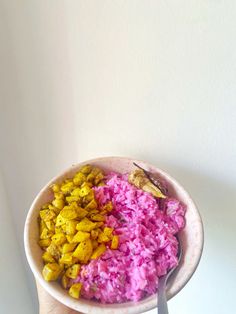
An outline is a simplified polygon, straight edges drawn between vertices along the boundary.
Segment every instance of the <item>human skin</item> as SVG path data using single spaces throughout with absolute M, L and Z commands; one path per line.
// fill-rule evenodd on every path
M 80 312 L 78 312 L 67 307 L 62 304 L 49 295 L 41 286 L 36 280 L 37 292 L 38 292 L 39 306 L 39 314 L 83 314 Z

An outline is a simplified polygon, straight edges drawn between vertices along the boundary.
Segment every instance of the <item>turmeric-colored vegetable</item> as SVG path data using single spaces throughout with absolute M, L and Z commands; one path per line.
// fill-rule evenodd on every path
M 51 240 L 49 239 L 41 239 L 43 240 L 39 240 L 38 243 L 41 248 L 44 248 L 50 246 L 51 242 Z
M 105 251 L 106 249 L 106 247 L 103 243 L 101 244 L 96 248 L 91 257 L 91 259 L 96 259 L 102 255 Z
M 53 193 L 53 200 L 43 205 L 39 212 L 39 239 L 38 244 L 43 249 L 42 258 L 45 264 L 42 271 L 45 281 L 53 281 L 60 278 L 61 284 L 64 289 L 69 289 L 69 294 L 75 298 L 79 298 L 81 287 L 81 283 L 73 284 L 72 280 L 77 278 L 80 271 L 80 264 L 86 264 L 92 259 L 99 258 L 109 246 L 114 249 L 118 246 L 118 236 L 113 236 L 113 228 L 104 227 L 105 215 L 113 209 L 113 204 L 109 202 L 99 209 L 93 188 L 95 186 L 103 185 L 104 174 L 99 168 L 88 165 L 83 165 L 73 178 L 64 180 L 64 182 L 52 184 L 51 188 Z
M 60 214 L 63 218 L 67 220 L 71 220 L 77 218 L 78 215 L 77 214 L 76 208 L 72 208 L 71 206 L 66 206 L 61 210 Z
M 49 252 L 45 251 L 42 256 L 43 261 L 46 263 L 54 263 L 55 261 L 55 260 L 51 254 Z
M 63 288 L 66 289 L 70 288 L 69 287 L 70 281 L 70 279 L 64 274 L 61 279 L 61 283 Z
M 52 281 L 57 280 L 62 270 L 62 268 L 56 263 L 49 263 L 45 265 L 43 269 L 43 276 L 46 281 Z
M 43 210 L 40 210 L 40 218 L 45 222 L 53 219 L 56 215 L 54 211 L 47 209 Z
M 79 231 L 86 231 L 88 232 L 96 228 L 97 227 L 96 223 L 95 223 L 91 221 L 87 218 L 86 217 L 84 218 L 77 224 L 76 229 Z
M 80 262 L 86 264 L 90 258 L 92 254 L 93 250 L 92 243 L 90 239 L 86 239 L 88 240 L 83 241 L 78 245 L 73 254 L 74 257 L 77 257 Z
M 67 269 L 65 275 L 66 273 L 66 276 L 72 279 L 76 279 L 79 273 L 80 269 L 80 265 L 79 264 L 75 264 L 73 265 Z
M 69 291 L 69 295 L 74 298 L 78 299 L 80 295 L 80 291 L 82 287 L 82 284 L 80 283 L 75 283 L 77 284 L 73 284 L 70 288 Z
M 91 190 L 91 189 L 88 184 L 84 185 L 80 190 L 79 195 L 80 197 L 84 197 L 84 196 L 88 195 Z
M 54 199 L 54 201 L 52 203 L 56 208 L 61 209 L 62 209 L 64 205 L 64 201 L 61 199 L 56 199 L 58 198 Z
M 65 224 L 66 226 L 66 234 L 69 235 L 74 235 L 76 232 L 76 226 L 78 222 L 79 221 L 73 220 L 68 220 L 68 222 L 67 220 Z
M 67 252 L 69 253 L 62 254 L 60 259 L 59 260 L 60 264 L 63 264 L 72 265 L 73 261 L 73 255 L 72 257 L 73 252 Z
M 114 229 L 109 227 L 105 227 L 103 231 L 105 235 L 109 237 L 109 238 L 113 236 L 112 235 Z
M 109 237 L 103 232 L 101 232 L 98 237 L 98 241 L 99 243 L 108 242 L 110 241 L 110 237 Z
M 74 236 L 72 242 L 74 243 L 78 243 L 86 240 L 90 238 L 90 233 L 81 231 L 78 231 Z
M 48 252 L 57 260 L 58 260 L 60 256 L 60 252 L 59 249 L 55 243 L 51 242 L 51 243 L 47 248 L 47 252 Z
M 66 237 L 64 233 L 58 233 L 52 236 L 52 242 L 56 244 L 57 245 L 61 245 L 65 243 L 66 241 Z
M 114 235 L 112 239 L 111 248 L 112 249 L 117 249 L 119 244 L 119 239 L 117 235 Z
M 71 252 L 74 250 L 77 244 L 75 243 L 65 243 L 62 248 L 62 252 L 63 254 Z

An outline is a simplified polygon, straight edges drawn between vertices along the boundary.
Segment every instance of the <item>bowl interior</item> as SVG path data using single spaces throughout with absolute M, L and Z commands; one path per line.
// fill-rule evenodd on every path
M 183 254 L 181 262 L 178 268 L 168 282 L 167 287 L 167 298 L 169 299 L 181 290 L 191 277 L 195 270 L 199 262 L 201 256 L 203 245 L 203 230 L 201 218 L 197 210 L 195 205 L 188 194 L 177 181 L 161 170 L 145 162 L 127 158 L 115 157 L 105 157 L 91 160 L 74 165 L 64 172 L 52 180 L 39 192 L 32 205 L 26 218 L 24 239 L 25 241 L 25 249 L 27 258 L 34 275 L 43 287 L 55 298 L 59 301 L 72 309 L 86 313 L 141 313 L 149 310 L 155 307 L 157 303 L 157 295 L 150 296 L 138 302 L 128 302 L 120 304 L 109 304 L 103 305 L 97 302 L 83 299 L 77 300 L 71 298 L 66 291 L 62 289 L 60 285 L 56 282 L 46 282 L 41 275 L 43 264 L 41 257 L 42 251 L 38 245 L 38 225 L 37 220 L 39 211 L 42 205 L 51 200 L 53 195 L 50 189 L 50 185 L 55 182 L 60 182 L 67 178 L 71 178 L 83 164 L 89 163 L 95 166 L 102 168 L 105 172 L 114 171 L 121 173 L 129 172 L 135 168 L 133 162 L 137 163 L 144 168 L 157 174 L 167 182 L 170 195 L 176 198 L 185 204 L 187 208 L 186 215 L 186 227 L 180 232 L 179 236 L 183 249 Z

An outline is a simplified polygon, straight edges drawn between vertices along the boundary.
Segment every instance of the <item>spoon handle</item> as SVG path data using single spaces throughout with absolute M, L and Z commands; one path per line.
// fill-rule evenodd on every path
M 168 314 L 168 308 L 167 304 L 165 288 L 166 288 L 166 276 L 164 276 L 159 279 L 158 297 L 158 306 L 157 310 L 158 314 Z

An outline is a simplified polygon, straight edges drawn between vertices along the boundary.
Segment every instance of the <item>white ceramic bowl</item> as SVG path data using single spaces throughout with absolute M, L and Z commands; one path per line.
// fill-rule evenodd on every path
M 153 295 L 138 302 L 128 302 L 120 304 L 102 304 L 81 298 L 78 300 L 72 298 L 68 295 L 67 291 L 63 290 L 59 283 L 55 282 L 47 282 L 43 279 L 42 274 L 43 263 L 41 258 L 42 252 L 41 248 L 37 244 L 39 236 L 37 219 L 39 211 L 42 205 L 51 200 L 53 196 L 50 190 L 50 185 L 55 182 L 60 182 L 67 178 L 71 178 L 78 170 L 82 165 L 88 163 L 102 168 L 105 172 L 110 171 L 116 171 L 120 173 L 125 173 L 134 169 L 133 162 L 137 163 L 147 170 L 157 174 L 167 182 L 170 195 L 175 197 L 186 205 L 187 209 L 186 214 L 186 227 L 180 232 L 179 236 L 183 249 L 183 256 L 180 265 L 175 273 L 168 282 L 167 287 L 167 298 L 170 299 L 180 291 L 190 279 L 197 267 L 201 257 L 203 246 L 203 227 L 200 215 L 195 205 L 189 195 L 179 183 L 165 172 L 145 162 L 121 157 L 105 157 L 87 161 L 74 165 L 50 181 L 39 193 L 35 199 L 28 213 L 25 224 L 24 237 L 25 251 L 29 264 L 34 275 L 45 290 L 53 297 L 65 305 L 73 309 L 85 313 L 108 314 L 142 313 L 156 307 L 157 303 L 157 295 Z

